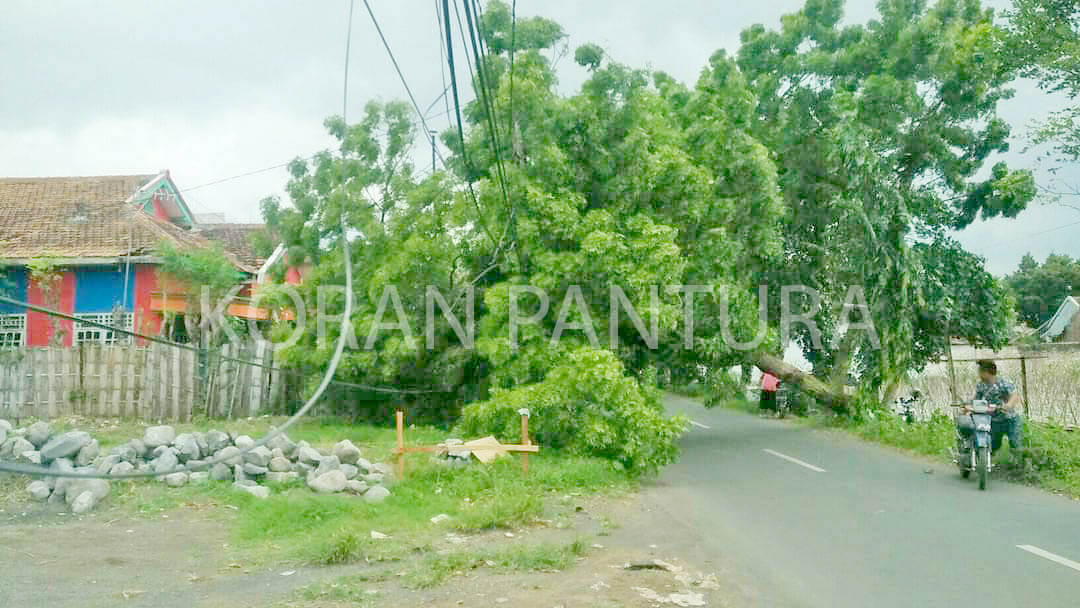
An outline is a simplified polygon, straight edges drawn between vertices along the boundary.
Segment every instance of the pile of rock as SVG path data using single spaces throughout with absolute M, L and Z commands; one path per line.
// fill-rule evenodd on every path
M 319 450 L 304 441 L 294 442 L 284 434 L 275 435 L 266 445 L 255 447 L 255 440 L 246 435 L 233 435 L 216 430 L 177 434 L 172 426 L 154 426 L 147 428 L 141 439 L 134 439 L 103 454 L 99 443 L 86 432 L 74 431 L 56 434 L 47 422 L 37 422 L 22 429 L 13 429 L 8 422 L 0 420 L 0 459 L 47 466 L 53 469 L 119 475 L 134 472 L 152 473 L 170 487 L 229 480 L 237 490 L 265 499 L 271 490 L 260 482 L 287 484 L 303 479 L 312 490 L 321 493 L 348 492 L 373 503 L 381 502 L 391 494 L 385 485 L 393 469 L 384 463 L 372 463 L 362 457 L 362 451 L 348 440 L 341 441 L 329 450 Z M 26 490 L 36 501 L 65 502 L 76 513 L 87 512 L 109 493 L 109 482 L 105 480 L 46 477 L 29 485 Z M 169 472 L 184 464 L 193 471 Z

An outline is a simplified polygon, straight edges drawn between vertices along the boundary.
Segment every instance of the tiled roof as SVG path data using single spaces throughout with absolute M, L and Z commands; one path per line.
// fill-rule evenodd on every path
M 243 264 L 248 267 L 257 269 L 265 263 L 267 257 L 258 255 L 255 251 L 252 242 L 252 238 L 255 234 L 266 230 L 266 226 L 262 224 L 230 223 L 201 223 L 196 226 L 196 231 L 207 239 L 220 243 L 225 251 L 233 255 Z
M 152 255 L 161 240 L 170 240 L 182 249 L 207 246 L 208 240 L 170 223 L 153 217 L 128 200 L 140 187 L 155 179 L 155 175 L 24 178 L 0 178 L 0 259 L 26 259 L 45 256 L 68 258 L 114 258 L 126 256 Z M 245 270 L 250 270 L 234 258 L 234 263 Z

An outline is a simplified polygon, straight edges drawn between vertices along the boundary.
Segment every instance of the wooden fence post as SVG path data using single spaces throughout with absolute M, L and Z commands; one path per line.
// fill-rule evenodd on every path
M 1022 356 L 1020 360 L 1021 364 L 1022 389 L 1024 413 L 1026 418 L 1029 414 L 1029 404 L 1028 381 L 1026 361 L 1026 357 Z

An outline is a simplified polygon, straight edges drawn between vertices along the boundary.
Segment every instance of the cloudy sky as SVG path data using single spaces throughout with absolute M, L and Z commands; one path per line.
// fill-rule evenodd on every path
M 321 121 L 342 108 L 342 75 L 348 0 L 215 2 L 201 0 L 171 1 L 39 2 L 6 2 L 0 33 L 0 176 L 150 173 L 168 167 L 196 213 L 223 212 L 230 221 L 258 221 L 258 200 L 281 190 L 287 178 L 282 163 L 329 146 Z M 692 83 L 710 54 L 720 47 L 735 51 L 740 30 L 754 23 L 777 24 L 781 15 L 797 10 L 801 0 L 716 1 L 692 0 L 600 2 L 520 0 L 517 7 L 520 15 L 542 14 L 563 24 L 571 46 L 596 41 L 620 62 L 661 69 Z M 1017 219 L 978 222 L 959 236 L 967 248 L 987 257 L 991 271 L 1011 272 L 1025 251 L 1041 259 L 1053 251 L 1080 257 L 1080 209 L 1035 203 Z M 422 109 L 437 99 L 443 88 L 434 0 L 371 0 L 372 6 Z M 362 5 L 355 3 L 348 109 L 356 117 L 367 99 L 404 99 L 405 93 Z M 1032 166 L 1032 158 L 1021 154 L 1023 125 L 1061 105 L 1027 83 L 1001 111 L 1019 137 L 1005 160 L 1016 166 Z M 864 21 L 874 15 L 873 0 L 849 0 L 847 21 Z M 584 77 L 569 57 L 559 64 L 563 88 L 573 89 Z M 430 113 L 435 129 L 450 125 L 439 102 Z M 1056 178 L 1040 171 L 1040 183 L 1061 179 L 1080 185 L 1080 172 Z

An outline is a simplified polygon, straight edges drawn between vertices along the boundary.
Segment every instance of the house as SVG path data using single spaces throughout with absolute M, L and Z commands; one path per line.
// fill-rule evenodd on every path
M 1076 297 L 1067 296 L 1052 317 L 1038 329 L 1041 339 L 1050 342 L 1080 342 L 1080 302 Z
M 183 289 L 159 274 L 157 249 L 164 240 L 183 250 L 208 246 L 217 239 L 231 262 L 248 277 L 256 277 L 263 262 L 229 228 L 218 225 L 201 228 L 167 170 L 157 174 L 83 177 L 0 178 L 0 263 L 6 272 L 0 290 L 15 299 L 50 308 L 78 317 L 155 335 L 161 331 L 165 312 L 183 312 L 169 296 L 183 295 Z M 0 303 L 0 346 L 45 346 L 56 342 L 69 346 L 86 342 L 113 343 L 121 337 L 107 330 Z M 241 304 L 227 312 L 247 316 L 254 313 Z M 247 224 L 240 231 L 254 229 Z

